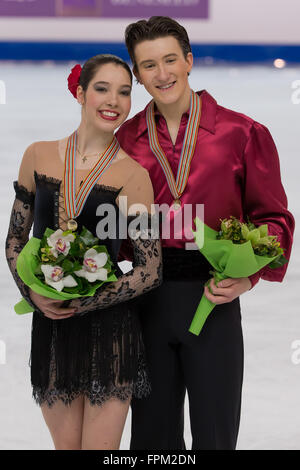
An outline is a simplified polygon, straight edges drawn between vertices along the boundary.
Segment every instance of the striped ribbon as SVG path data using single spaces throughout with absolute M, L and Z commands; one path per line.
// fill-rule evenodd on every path
M 154 113 L 154 102 L 152 101 L 148 107 L 146 115 L 150 148 L 158 160 L 165 174 L 169 188 L 173 196 L 175 201 L 179 199 L 183 192 L 187 184 L 190 170 L 191 161 L 193 157 L 196 145 L 201 113 L 201 105 L 199 96 L 192 90 L 191 91 L 190 110 L 189 117 L 185 133 L 181 154 L 177 172 L 176 181 L 175 180 L 171 167 L 163 150 L 158 140 L 157 132 Z
M 65 157 L 64 178 L 64 203 L 67 216 L 72 219 L 79 216 L 92 189 L 100 177 L 108 168 L 119 151 L 120 146 L 115 136 L 113 138 L 111 143 L 100 157 L 97 162 L 83 181 L 77 194 L 75 192 L 76 189 L 75 184 L 75 160 L 76 150 L 77 132 L 75 131 L 68 139 Z

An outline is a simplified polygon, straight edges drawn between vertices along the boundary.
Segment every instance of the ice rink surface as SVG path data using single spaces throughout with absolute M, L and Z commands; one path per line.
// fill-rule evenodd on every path
M 17 179 L 18 170 L 24 150 L 32 142 L 42 140 L 55 140 L 69 135 L 80 122 L 80 107 L 67 90 L 66 81 L 72 64 L 26 64 L 0 63 L 0 78 L 6 85 L 6 104 L 0 104 L 1 125 L 0 152 L 1 159 L 0 212 L 0 230 L 1 252 L 0 277 L 1 300 L 0 345 L 6 345 L 6 358 L 1 355 L 0 374 L 0 449 L 53 449 L 53 444 L 39 408 L 34 402 L 31 395 L 29 360 L 30 348 L 31 314 L 18 317 L 12 307 L 21 297 L 9 272 L 4 254 L 5 242 L 12 203 L 14 198 L 13 181 Z M 298 227 L 296 227 L 292 257 L 284 282 L 280 284 L 262 281 L 252 290 L 241 297 L 245 353 L 245 366 L 241 422 L 237 449 L 300 449 L 300 354 L 291 348 L 296 339 L 300 350 L 300 313 L 299 304 L 300 244 Z M 268 127 L 276 143 L 280 156 L 282 180 L 288 197 L 289 208 L 297 220 L 300 214 L 299 190 L 300 156 L 299 128 L 300 120 L 300 104 L 294 104 L 292 98 L 294 81 L 300 80 L 300 67 L 288 67 L 281 69 L 263 66 L 219 66 L 195 66 L 190 77 L 191 87 L 195 90 L 206 89 L 222 105 L 250 116 Z M 143 108 L 149 100 L 149 96 L 141 86 L 134 85 L 131 115 Z M 129 413 L 120 449 L 128 449 L 130 436 L 130 417 Z M 188 400 L 186 400 L 185 438 L 188 450 L 191 445 L 188 409 Z

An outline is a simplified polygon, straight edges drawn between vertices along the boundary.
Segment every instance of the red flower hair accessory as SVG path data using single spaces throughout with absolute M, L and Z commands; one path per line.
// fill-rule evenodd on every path
M 79 84 L 79 81 L 81 73 L 82 68 L 80 64 L 76 64 L 72 69 L 71 72 L 68 77 L 68 88 L 74 97 L 77 98 L 77 88 Z

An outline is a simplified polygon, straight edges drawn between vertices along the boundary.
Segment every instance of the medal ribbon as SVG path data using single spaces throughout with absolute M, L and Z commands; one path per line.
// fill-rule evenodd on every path
M 179 163 L 177 172 L 176 181 L 175 180 L 171 167 L 163 150 L 158 140 L 157 132 L 154 113 L 154 102 L 152 101 L 148 107 L 146 115 L 150 148 L 158 160 L 165 174 L 169 188 L 175 200 L 179 199 L 183 192 L 187 184 L 190 170 L 191 160 L 192 160 L 196 145 L 201 113 L 201 105 L 199 96 L 191 89 L 190 112 L 186 129 Z
M 77 132 L 75 131 L 68 139 L 65 157 L 64 180 L 64 199 L 65 209 L 68 217 L 72 219 L 79 216 L 90 193 L 99 178 L 108 168 L 117 154 L 121 146 L 114 135 L 112 142 L 106 149 L 84 180 L 76 196 L 75 193 L 75 160 L 76 148 Z

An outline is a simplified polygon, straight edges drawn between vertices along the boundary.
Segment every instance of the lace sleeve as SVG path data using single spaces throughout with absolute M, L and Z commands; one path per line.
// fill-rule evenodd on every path
M 6 256 L 9 268 L 22 296 L 37 311 L 39 311 L 32 301 L 29 294 L 29 288 L 23 282 L 18 275 L 16 267 L 17 257 L 27 242 L 33 221 L 34 193 L 27 190 L 24 186 L 20 185 L 15 180 L 14 185 L 16 197 L 12 208 L 8 232 L 6 240 Z
M 103 309 L 116 304 L 130 300 L 147 292 L 159 286 L 162 282 L 162 262 L 161 245 L 158 232 L 150 226 L 152 217 L 148 216 L 147 226 L 148 228 L 141 231 L 129 228 L 129 238 L 132 245 L 134 258 L 133 263 L 133 269 L 129 272 L 119 277 L 118 281 L 103 285 L 106 287 L 98 289 L 93 297 L 81 297 L 70 302 L 69 307 L 76 308 L 78 312 L 74 315 L 82 315 L 90 311 Z M 136 218 L 132 216 L 128 218 L 129 225 Z

